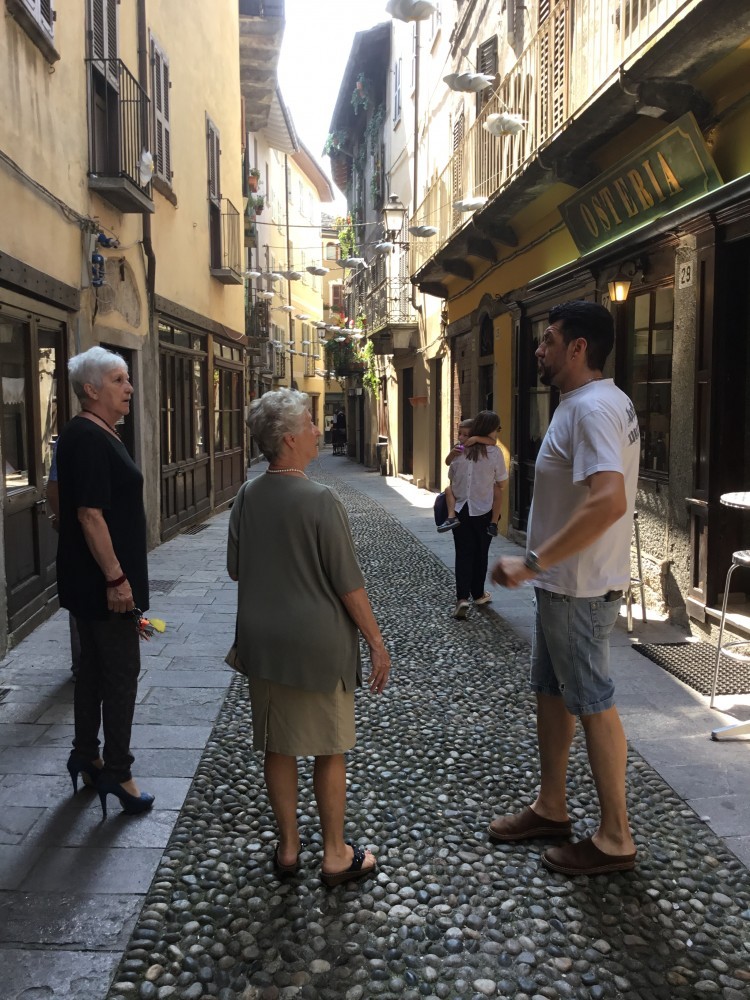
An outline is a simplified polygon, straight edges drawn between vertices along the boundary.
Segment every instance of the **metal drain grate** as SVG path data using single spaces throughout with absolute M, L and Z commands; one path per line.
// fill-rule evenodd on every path
M 177 582 L 176 580 L 149 580 L 149 592 L 152 594 L 166 595 L 174 588 Z
M 195 535 L 207 529 L 208 525 L 204 523 L 205 524 L 198 524 L 184 530 L 181 534 L 188 535 Z

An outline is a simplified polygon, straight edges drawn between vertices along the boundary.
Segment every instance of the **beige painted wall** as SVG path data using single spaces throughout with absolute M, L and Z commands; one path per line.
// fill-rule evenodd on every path
M 156 191 L 153 196 L 156 208 L 153 225 L 154 250 L 157 256 L 157 293 L 237 331 L 244 331 L 244 297 L 242 285 L 223 285 L 209 274 L 209 221 L 207 187 L 206 115 L 212 120 L 220 135 L 220 184 L 222 197 L 228 198 L 241 215 L 243 210 L 241 156 L 241 108 L 239 90 L 239 27 L 236 2 L 225 0 L 190 5 L 190 17 L 186 18 L 184 0 L 152 0 L 147 4 L 149 27 L 169 60 L 171 85 L 171 140 L 173 191 L 177 199 L 177 207 Z

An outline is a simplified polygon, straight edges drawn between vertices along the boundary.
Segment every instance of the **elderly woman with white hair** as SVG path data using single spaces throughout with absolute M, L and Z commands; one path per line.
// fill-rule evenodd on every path
M 98 791 L 105 818 L 107 794 L 115 794 L 128 815 L 150 810 L 154 797 L 137 789 L 131 770 L 130 740 L 140 666 L 138 619 L 148 605 L 147 544 L 142 475 L 117 434 L 116 424 L 129 413 L 133 391 L 126 363 L 121 356 L 98 346 L 69 359 L 70 382 L 82 408 L 60 433 L 57 450 L 59 500 L 58 589 L 60 604 L 75 616 L 81 643 L 81 659 L 75 686 L 74 705 L 75 734 L 68 767 L 75 793 L 79 774 Z M 100 756 L 99 728 L 103 728 L 104 745 Z
M 237 653 L 249 680 L 255 750 L 265 751 L 264 777 L 280 836 L 273 859 L 278 875 L 294 874 L 299 868 L 300 840 L 297 819 L 298 785 L 297 756 L 314 756 L 313 786 L 321 822 L 323 845 L 321 880 L 327 887 L 369 875 L 376 869 L 375 857 L 361 846 L 345 842 L 346 766 L 344 754 L 355 745 L 354 691 L 362 682 L 358 635 L 360 631 L 369 647 L 371 666 L 368 682 L 371 692 L 381 693 L 389 680 L 390 660 L 368 599 L 343 504 L 331 489 L 308 479 L 304 469 L 317 454 L 320 431 L 311 420 L 308 396 L 290 388 L 264 394 L 251 405 L 247 423 L 269 464 L 267 471 L 242 487 L 230 516 L 227 563 L 230 577 L 238 581 Z

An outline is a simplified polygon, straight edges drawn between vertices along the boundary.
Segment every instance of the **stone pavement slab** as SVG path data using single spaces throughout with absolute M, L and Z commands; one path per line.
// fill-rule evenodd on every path
M 375 502 L 341 472 L 333 482 L 348 508 L 374 608 L 394 658 L 393 680 L 381 698 L 357 692 L 358 744 L 348 757 L 347 835 L 378 852 L 378 872 L 360 884 L 328 891 L 320 883 L 321 843 L 308 760 L 300 762 L 301 872 L 281 881 L 272 870 L 274 827 L 240 678 L 234 679 L 107 999 L 120 1000 L 141 992 L 150 965 L 158 993 L 178 977 L 179 1000 L 207 995 L 248 1000 L 294 997 L 330 1000 L 504 997 L 516 1000 L 691 1000 L 708 995 L 738 1000 L 750 979 L 750 875 L 729 849 L 636 751 L 628 753 L 628 797 L 640 859 L 634 874 L 579 880 L 552 875 L 539 867 L 544 843 L 492 845 L 485 827 L 493 813 L 516 810 L 532 794 L 539 777 L 532 698 L 526 687 L 529 649 L 503 618 L 502 594 L 496 592 L 499 613 L 474 614 L 463 624 L 452 620 L 452 573 L 388 512 L 388 498 Z M 577 837 L 593 831 L 597 821 L 594 790 L 580 732 L 572 748 L 568 799 Z M 677 740 L 670 713 L 659 699 L 651 706 L 647 682 L 636 670 L 640 687 L 633 685 L 633 714 L 655 712 L 654 728 L 670 746 Z M 701 724 L 689 699 L 680 699 L 678 734 Z M 624 642 L 617 655 L 636 657 Z M 324 458 L 316 474 L 331 468 Z
M 126 818 L 110 795 L 107 822 L 102 822 L 98 796 L 83 789 L 74 798 L 65 765 L 72 735 L 74 685 L 70 681 L 67 613 L 60 612 L 12 649 L 0 666 L 0 757 L 0 996 L 2 1000 L 58 998 L 101 1000 L 112 978 L 184 802 L 232 675 L 222 660 L 233 633 L 233 592 L 225 590 L 226 515 L 213 520 L 201 536 L 175 539 L 149 554 L 150 577 L 157 581 L 176 581 L 169 594 L 153 593 L 151 613 L 168 621 L 167 632 L 141 645 L 142 669 L 133 734 L 136 774 L 143 787 L 156 796 L 156 810 L 144 816 Z M 195 626 L 206 612 L 211 615 L 202 634 Z
M 105 824 L 95 794 L 87 790 L 73 797 L 65 763 L 74 694 L 67 667 L 67 617 L 61 612 L 30 635 L 0 663 L 0 736 L 0 988 L 1 1000 L 62 998 L 102 1000 L 109 984 L 125 975 L 128 985 L 109 993 L 130 998 L 139 972 L 119 962 L 146 952 L 165 913 L 184 952 L 216 933 L 208 964 L 273 995 L 355 1000 L 367 996 L 526 996 L 687 1000 L 713 992 L 723 1000 L 737 1000 L 750 978 L 747 919 L 731 898 L 746 891 L 747 874 L 730 852 L 750 860 L 746 812 L 748 746 L 710 743 L 708 731 L 723 720 L 697 695 L 634 652 L 624 628 L 616 633 L 613 655 L 625 727 L 632 726 L 629 793 L 642 860 L 635 878 L 568 881 L 539 871 L 541 845 L 491 846 L 483 835 L 489 809 L 514 808 L 537 778 L 532 700 L 524 688 L 533 607 L 530 587 L 511 593 L 493 589 L 495 609 L 459 625 L 451 619 L 453 540 L 434 531 L 432 495 L 398 479 L 384 479 L 348 461 L 325 455 L 311 472 L 334 478 L 347 504 L 387 639 L 398 656 L 392 687 L 381 700 L 358 694 L 361 746 L 351 754 L 349 834 L 378 847 L 382 871 L 364 886 L 327 893 L 318 884 L 319 834 L 308 769 L 303 765 L 304 875 L 299 882 L 279 884 L 268 864 L 274 834 L 257 756 L 250 750 L 246 701 L 223 657 L 232 639 L 237 588 L 225 574 L 226 511 L 197 536 L 180 536 L 149 554 L 150 573 L 167 591 L 153 594 L 152 613 L 167 620 L 170 629 L 145 645 L 135 728 L 147 746 L 137 749 L 136 777 L 157 799 L 153 814 L 124 818 L 111 796 Z M 571 810 L 579 834 L 591 829 L 592 788 L 579 739 L 574 749 Z M 664 635 L 659 623 L 636 622 L 635 638 Z M 192 866 L 180 869 L 183 846 L 197 837 Z M 493 543 L 493 553 L 516 550 L 502 537 Z M 183 980 L 174 1000 L 192 988 Z M 202 935 L 189 930 L 193 916 Z

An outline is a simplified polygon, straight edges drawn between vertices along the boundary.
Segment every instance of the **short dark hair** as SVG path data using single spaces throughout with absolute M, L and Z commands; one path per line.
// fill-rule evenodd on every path
M 586 339 L 587 343 L 587 366 L 593 370 L 602 370 L 614 344 L 614 322 L 611 314 L 603 305 L 594 302 L 582 300 L 573 300 L 559 304 L 552 308 L 549 314 L 549 324 L 553 325 L 559 322 L 562 336 L 566 345 L 576 338 Z

